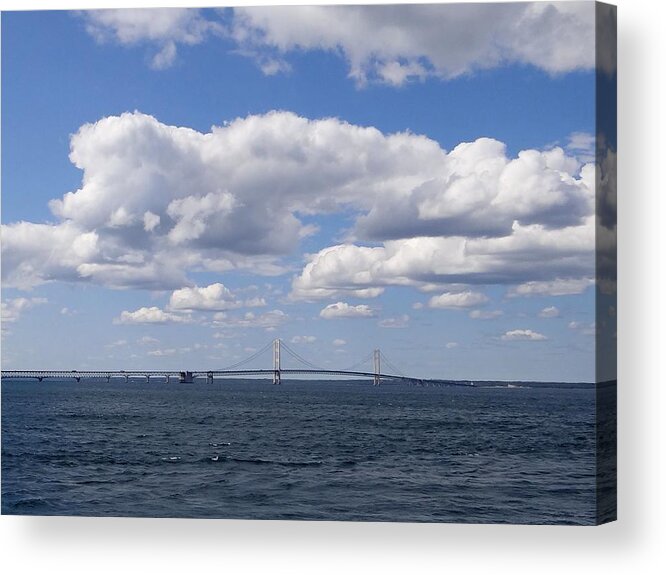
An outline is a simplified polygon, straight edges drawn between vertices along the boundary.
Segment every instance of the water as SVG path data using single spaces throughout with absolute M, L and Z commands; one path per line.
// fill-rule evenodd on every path
M 595 448 L 594 391 L 591 386 L 552 385 L 510 388 L 503 384 L 471 388 L 425 388 L 385 384 L 376 388 L 365 382 L 288 382 L 276 387 L 265 381 L 230 381 L 187 385 L 152 382 L 38 382 L 2 380 L 2 514 L 337 520 L 594 524 L 595 520 Z

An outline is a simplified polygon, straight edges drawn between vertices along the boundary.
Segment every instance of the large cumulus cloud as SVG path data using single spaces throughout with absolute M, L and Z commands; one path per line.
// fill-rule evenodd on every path
M 317 229 L 304 221 L 318 215 L 343 214 L 353 222 L 345 243 L 328 247 L 313 255 L 294 281 L 292 297 L 378 296 L 389 285 L 515 283 L 586 277 L 592 274 L 594 242 L 594 167 L 559 149 L 525 150 L 512 159 L 503 143 L 487 138 L 460 144 L 448 153 L 430 138 L 409 133 L 385 134 L 374 128 L 355 126 L 335 118 L 311 120 L 286 111 L 236 119 L 205 133 L 164 124 L 136 111 L 85 125 L 71 138 L 71 161 L 84 172 L 81 187 L 49 203 L 57 222 L 49 223 L 17 222 L 2 228 L 3 278 L 5 285 L 26 288 L 49 280 L 89 281 L 113 287 L 160 289 L 193 288 L 189 272 L 203 270 L 222 273 L 239 268 L 266 275 L 285 273 L 284 258 L 298 253 L 300 240 Z
M 595 238 L 594 219 L 591 215 L 583 225 L 548 230 L 539 224 L 524 226 L 516 223 L 510 233 L 503 237 L 468 238 L 463 236 L 443 237 L 420 237 L 387 241 L 380 247 L 370 248 L 353 244 L 343 244 L 329 247 L 312 256 L 300 274 L 294 278 L 292 297 L 306 299 L 333 297 L 351 293 L 358 297 L 373 297 L 379 295 L 380 286 L 412 286 L 427 291 L 433 291 L 437 286 L 458 288 L 462 285 L 502 284 L 511 285 L 535 282 L 539 285 L 574 281 L 578 290 L 563 293 L 580 293 L 589 283 L 589 277 L 594 275 L 594 258 Z

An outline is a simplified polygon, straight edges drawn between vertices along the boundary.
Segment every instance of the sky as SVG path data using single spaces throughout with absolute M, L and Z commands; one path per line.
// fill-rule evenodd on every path
M 3 12 L 2 17 L 2 369 L 221 369 L 252 354 L 277 337 L 315 365 L 345 369 L 377 348 L 408 376 L 460 379 L 592 381 L 595 375 L 595 66 L 593 2 L 409 6 Z M 256 367 L 271 367 L 269 353 L 258 359 Z

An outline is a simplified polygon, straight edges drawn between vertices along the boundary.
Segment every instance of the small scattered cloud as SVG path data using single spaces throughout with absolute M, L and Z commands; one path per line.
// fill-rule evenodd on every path
M 440 295 L 432 297 L 428 303 L 429 308 L 446 309 L 450 309 L 465 308 L 483 304 L 488 301 L 488 297 L 481 293 L 467 290 L 462 292 L 446 292 Z
M 32 298 L 19 297 L 19 298 L 10 299 L 6 300 L 1 303 L 1 317 L 2 323 L 14 323 L 18 321 L 22 314 L 24 312 L 38 305 L 46 304 L 49 300 L 40 297 Z
M 459 346 L 458 342 L 448 342 L 445 344 L 445 348 L 448 349 L 453 349 L 458 347 Z
M 345 346 L 347 342 L 343 339 L 338 338 L 333 340 L 333 346 L 338 347 Z
M 167 349 L 161 349 L 149 351 L 147 353 L 148 356 L 159 357 L 163 357 L 175 355 L 178 351 L 177 349 L 173 348 L 169 348 Z
M 575 132 L 569 135 L 569 140 L 566 146 L 566 150 L 573 152 L 581 161 L 586 163 L 595 161 L 596 140 L 595 135 L 587 132 Z
M 151 232 L 159 225 L 161 220 L 160 216 L 149 211 L 146 211 L 143 216 L 144 230 L 147 232 Z
M 375 311 L 366 305 L 362 304 L 354 306 L 344 302 L 338 302 L 327 306 L 320 311 L 320 317 L 327 319 L 356 318 L 366 318 L 375 316 Z
M 156 338 L 149 336 L 144 336 L 136 340 L 137 344 L 144 346 L 149 346 L 156 345 L 160 343 L 160 340 Z
M 155 306 L 151 307 L 142 307 L 134 311 L 122 311 L 119 317 L 113 320 L 115 324 L 156 324 L 179 323 L 185 323 L 191 321 L 190 317 L 163 311 L 163 310 Z
M 589 278 L 574 278 L 572 279 L 557 279 L 550 281 L 532 281 L 524 283 L 509 289 L 508 297 L 528 296 L 553 296 L 574 295 L 582 293 L 595 282 Z
M 534 331 L 530 329 L 518 329 L 514 330 L 508 331 L 500 337 L 505 341 L 543 341 L 549 339 L 544 335 Z
M 89 10 L 78 13 L 85 21 L 87 32 L 100 44 L 111 42 L 126 46 L 151 45 L 155 51 L 150 57 L 150 66 L 157 71 L 171 67 L 174 63 L 177 55 L 177 45 L 193 45 L 200 44 L 210 36 L 222 33 L 223 28 L 220 23 L 207 19 L 200 10 L 187 8 L 154 8 L 148 9 L 140 8 L 128 9 L 115 9 Z
M 211 336 L 215 339 L 233 339 L 237 336 L 231 333 L 220 332 L 216 332 Z
M 561 311 L 555 306 L 550 306 L 542 309 L 539 313 L 539 317 L 544 318 L 552 318 L 559 317 Z
M 171 295 L 168 308 L 175 311 L 220 311 L 231 310 L 246 307 L 261 307 L 266 306 L 265 300 L 260 297 L 255 297 L 245 300 L 240 299 L 228 288 L 223 284 L 219 283 L 215 283 L 208 286 L 202 287 L 185 287 L 174 291 Z
M 309 344 L 313 343 L 318 339 L 314 336 L 310 335 L 299 335 L 291 338 L 290 342 L 294 344 Z
M 106 345 L 105 347 L 111 349 L 113 348 L 124 347 L 128 345 L 128 341 L 124 339 L 120 339 Z
M 379 321 L 378 325 L 383 328 L 407 328 L 410 318 L 410 316 L 406 314 L 402 315 L 397 317 L 389 318 Z
M 282 310 L 275 309 L 261 314 L 256 314 L 253 312 L 248 312 L 241 316 L 231 316 L 223 312 L 216 313 L 213 318 L 213 325 L 217 327 L 261 328 L 271 331 L 283 324 L 289 317 Z
M 596 326 L 596 322 L 592 322 L 588 323 L 586 322 L 572 321 L 568 324 L 568 328 L 583 335 L 592 336 L 596 335 L 597 331 Z
M 495 319 L 502 316 L 504 312 L 500 310 L 495 310 L 491 311 L 487 310 L 472 310 L 469 314 L 469 318 L 475 319 L 488 320 Z

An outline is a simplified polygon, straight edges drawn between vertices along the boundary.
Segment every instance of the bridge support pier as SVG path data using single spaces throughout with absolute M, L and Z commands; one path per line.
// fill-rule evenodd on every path
M 207 382 L 208 384 L 212 384 L 213 382 L 214 381 L 212 372 L 208 372 L 207 375 Z
M 273 385 L 281 385 L 281 371 L 280 367 L 281 345 L 281 340 L 277 337 L 273 342 Z
M 379 349 L 375 349 L 373 353 L 374 374 L 373 381 L 373 386 L 379 386 L 381 382 L 381 376 L 380 378 L 381 370 L 381 353 Z

